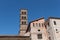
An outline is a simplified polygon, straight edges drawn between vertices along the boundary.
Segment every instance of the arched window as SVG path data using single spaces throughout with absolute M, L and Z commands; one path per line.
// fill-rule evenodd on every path
M 25 20 L 26 20 L 26 16 L 22 16 L 22 19 Z
M 26 15 L 26 12 L 22 12 L 22 15 Z
M 26 21 L 22 21 L 22 24 L 25 25 L 26 25 Z

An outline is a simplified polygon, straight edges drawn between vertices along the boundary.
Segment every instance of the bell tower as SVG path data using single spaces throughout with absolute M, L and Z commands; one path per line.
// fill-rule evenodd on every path
M 28 21 L 27 14 L 27 9 L 21 9 L 20 12 L 20 31 L 19 35 L 22 36 L 24 36 L 25 33 L 28 25 Z

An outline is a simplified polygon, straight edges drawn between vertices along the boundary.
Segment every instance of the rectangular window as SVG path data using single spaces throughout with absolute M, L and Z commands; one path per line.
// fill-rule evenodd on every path
M 42 34 L 38 34 L 38 39 L 42 39 Z
M 54 21 L 54 25 L 56 25 L 56 21 Z

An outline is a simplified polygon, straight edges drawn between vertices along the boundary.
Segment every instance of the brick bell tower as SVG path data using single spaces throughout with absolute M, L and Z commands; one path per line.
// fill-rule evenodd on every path
M 27 9 L 21 9 L 20 12 L 20 31 L 19 35 L 21 36 L 25 36 L 24 35 L 27 29 L 28 23 L 27 11 Z

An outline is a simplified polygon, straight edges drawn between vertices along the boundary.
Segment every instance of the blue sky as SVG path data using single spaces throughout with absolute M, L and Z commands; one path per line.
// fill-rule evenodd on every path
M 8 35 L 12 34 L 17 35 L 19 30 L 19 16 L 20 10 L 18 9 L 24 8 L 28 9 L 28 20 L 29 22 L 38 18 L 45 17 L 46 20 L 49 16 L 58 17 L 60 17 L 60 0 L 0 0 L 0 35 L 4 35 L 8 34 Z

